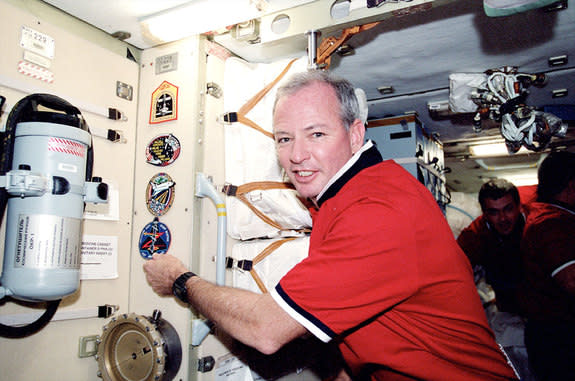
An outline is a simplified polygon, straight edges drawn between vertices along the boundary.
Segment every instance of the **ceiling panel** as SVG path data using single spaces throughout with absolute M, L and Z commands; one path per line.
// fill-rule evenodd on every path
M 330 70 L 346 78 L 366 92 L 369 105 L 369 118 L 374 119 L 410 112 L 416 112 L 428 132 L 439 137 L 444 145 L 447 165 L 453 170 L 447 177 L 452 190 L 475 192 L 486 178 L 502 176 L 503 171 L 484 168 L 466 153 L 469 142 L 500 137 L 499 126 L 495 123 L 485 123 L 481 132 L 475 132 L 472 126 L 473 114 L 459 114 L 438 117 L 428 111 L 428 103 L 446 102 L 449 97 L 449 74 L 454 73 L 479 73 L 506 65 L 518 67 L 521 72 L 546 72 L 548 79 L 547 85 L 541 88 L 530 87 L 526 103 L 532 107 L 558 106 L 575 107 L 575 8 L 565 1 L 565 9 L 551 12 L 539 9 L 505 17 L 490 18 L 485 15 L 481 1 L 433 1 L 434 6 L 419 0 L 399 4 L 425 4 L 424 10 L 407 15 L 386 17 L 375 27 L 357 34 L 347 41 L 352 54 L 343 56 L 332 55 Z M 144 49 L 155 45 L 142 36 L 139 18 L 187 3 L 198 3 L 210 0 L 108 0 L 88 1 L 66 0 L 45 0 L 49 3 L 109 33 L 123 30 L 132 34 L 127 42 Z M 301 35 L 256 43 L 236 40 L 227 33 L 215 36 L 215 40 L 237 55 L 249 61 L 269 61 L 281 56 L 306 54 L 306 37 Z M 293 12 L 293 17 L 309 24 L 309 29 L 315 29 L 320 15 L 310 15 L 305 9 L 317 9 L 316 4 L 345 4 L 340 0 L 302 1 L 271 0 L 272 11 L 291 5 L 308 4 Z M 575 140 L 575 123 L 572 110 L 566 120 L 570 127 L 566 139 L 553 138 L 553 146 L 564 145 L 573 149 Z M 549 64 L 549 57 L 567 56 L 566 64 L 555 66 Z M 340 30 L 324 30 L 323 38 L 339 35 Z M 393 92 L 383 95 L 377 89 L 383 85 L 392 88 Z M 553 91 L 566 90 L 564 97 L 554 97 Z M 532 161 L 533 158 L 514 157 L 511 161 Z M 218 5 L 222 8 L 226 2 L 240 0 L 219 0 Z M 205 16 L 218 18 L 218 13 Z M 383 13 L 388 3 L 380 7 Z

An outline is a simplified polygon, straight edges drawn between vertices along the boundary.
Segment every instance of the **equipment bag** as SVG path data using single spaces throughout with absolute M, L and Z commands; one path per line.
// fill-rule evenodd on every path
M 246 240 L 256 238 L 268 238 L 297 235 L 311 227 L 311 218 L 307 209 L 298 197 L 297 192 L 287 183 L 277 159 L 272 132 L 272 112 L 276 89 L 293 73 L 305 71 L 307 67 L 307 56 L 294 60 L 283 60 L 268 64 L 252 64 L 237 58 L 226 59 L 224 79 L 224 109 L 228 111 L 220 117 L 220 121 L 225 124 L 225 180 L 228 185 L 223 189 L 227 195 L 226 203 L 228 210 L 228 234 L 235 239 Z M 239 198 L 237 189 L 242 190 Z M 247 188 L 251 190 L 243 192 Z

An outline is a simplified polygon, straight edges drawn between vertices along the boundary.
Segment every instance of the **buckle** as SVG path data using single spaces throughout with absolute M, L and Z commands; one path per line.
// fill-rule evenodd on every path
M 229 196 L 236 196 L 238 188 L 239 187 L 231 184 L 225 184 L 222 188 L 222 192 L 225 194 Z
M 231 124 L 237 122 L 238 120 L 237 112 L 229 112 L 222 114 L 218 119 L 218 120 L 220 123 Z
M 239 260 L 237 263 L 237 267 L 242 270 L 247 271 L 251 271 L 251 270 L 253 266 L 253 262 L 250 260 Z
M 244 271 L 250 271 L 253 267 L 253 261 L 251 260 L 237 260 L 231 257 L 226 257 L 226 269 L 230 269 L 234 267 Z

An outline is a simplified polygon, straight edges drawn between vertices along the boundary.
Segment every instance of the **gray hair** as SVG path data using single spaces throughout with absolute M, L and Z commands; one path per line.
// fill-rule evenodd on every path
M 328 72 L 321 70 L 313 70 L 294 74 L 287 80 L 285 84 L 278 88 L 275 101 L 273 108 L 273 112 L 275 113 L 276 106 L 279 100 L 317 82 L 325 84 L 333 88 L 340 103 L 340 118 L 347 131 L 356 119 L 361 119 L 360 114 L 360 109 L 353 85 L 347 80 L 333 75 Z

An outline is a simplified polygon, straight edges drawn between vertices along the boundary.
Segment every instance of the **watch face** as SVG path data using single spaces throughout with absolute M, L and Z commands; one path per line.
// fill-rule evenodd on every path
M 187 302 L 187 291 L 185 288 L 185 286 L 180 286 L 180 285 L 176 283 L 175 287 L 173 290 L 175 296 L 181 300 L 185 302 Z
M 187 296 L 187 291 L 186 284 L 187 280 L 191 278 L 194 274 L 190 272 L 186 272 L 178 277 L 174 282 L 172 289 L 173 292 L 175 296 L 181 300 L 186 303 L 188 303 Z

